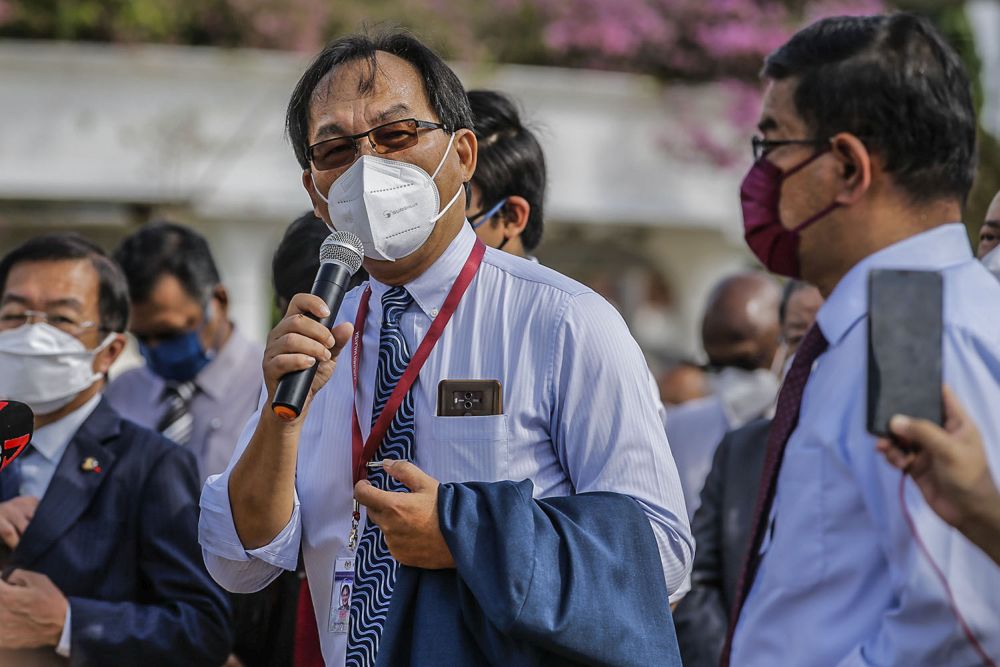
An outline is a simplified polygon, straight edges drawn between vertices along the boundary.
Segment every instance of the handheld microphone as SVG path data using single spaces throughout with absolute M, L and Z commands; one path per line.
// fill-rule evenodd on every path
M 32 410 L 24 403 L 13 401 L 0 401 L 0 455 L 0 472 L 5 468 L 26 449 L 32 438 L 34 425 L 34 415 Z
M 323 299 L 331 314 L 322 320 L 308 314 L 329 329 L 334 323 L 350 279 L 361 267 L 364 249 L 360 238 L 353 233 L 340 231 L 329 235 L 322 245 L 320 251 L 320 266 L 311 293 Z M 290 421 L 298 417 L 301 412 L 319 365 L 315 364 L 309 368 L 284 375 L 279 381 L 271 407 L 275 415 L 284 420 Z

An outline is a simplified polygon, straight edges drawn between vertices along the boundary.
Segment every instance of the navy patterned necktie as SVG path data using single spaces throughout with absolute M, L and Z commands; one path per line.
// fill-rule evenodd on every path
M 355 581 L 351 604 L 346 666 L 351 667 L 371 667 L 375 664 L 381 633 L 385 623 L 396 575 L 397 564 L 390 554 L 380 528 L 370 521 L 364 527 L 359 543 L 356 559 Z M 378 355 L 378 364 L 375 382 L 372 424 L 377 420 L 410 360 L 411 354 L 400 327 L 400 317 L 412 301 L 411 295 L 402 287 L 392 287 L 382 297 L 383 315 Z M 387 458 L 413 461 L 414 439 L 414 412 L 411 392 L 407 392 L 375 455 L 375 461 Z M 406 487 L 391 478 L 381 469 L 369 470 L 368 479 L 376 488 L 392 491 L 407 491 Z

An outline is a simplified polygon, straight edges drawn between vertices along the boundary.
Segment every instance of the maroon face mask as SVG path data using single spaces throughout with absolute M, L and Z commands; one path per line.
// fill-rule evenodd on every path
M 800 278 L 800 270 L 798 252 L 799 232 L 828 214 L 840 205 L 834 202 L 791 229 L 786 228 L 781 224 L 779 207 L 782 184 L 786 179 L 806 166 L 828 151 L 828 146 L 784 173 L 764 156 L 756 161 L 744 178 L 741 188 L 741 198 L 744 223 L 744 238 L 750 249 L 770 272 L 793 278 Z

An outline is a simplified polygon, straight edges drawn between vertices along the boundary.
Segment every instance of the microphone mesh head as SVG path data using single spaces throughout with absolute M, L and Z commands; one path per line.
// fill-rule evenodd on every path
M 338 231 L 330 234 L 322 244 L 319 255 L 320 263 L 335 262 L 343 265 L 349 269 L 352 276 L 360 269 L 363 259 L 363 245 L 361 239 L 354 233 L 343 231 Z

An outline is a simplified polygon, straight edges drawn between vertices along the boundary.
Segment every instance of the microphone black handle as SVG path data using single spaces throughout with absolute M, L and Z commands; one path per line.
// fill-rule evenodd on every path
M 321 320 L 310 314 L 306 316 L 318 321 L 329 329 L 333 326 L 352 274 L 346 266 L 337 262 L 326 262 L 321 265 L 310 294 L 318 296 L 325 302 L 330 311 L 330 315 Z M 316 374 L 318 363 L 309 368 L 284 375 L 279 381 L 271 407 L 275 414 L 284 419 L 291 420 L 300 415 Z

